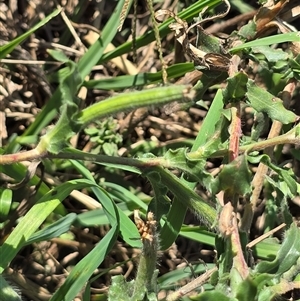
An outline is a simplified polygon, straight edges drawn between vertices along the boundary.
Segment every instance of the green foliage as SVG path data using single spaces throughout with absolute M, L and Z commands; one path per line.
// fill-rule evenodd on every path
M 279 121 L 284 124 L 294 123 L 297 119 L 297 115 L 289 110 L 285 109 L 281 100 L 265 90 L 256 86 L 252 80 L 249 80 L 247 86 L 247 91 L 246 95 L 248 100 L 251 105 L 256 111 L 266 113 L 271 119 Z
M 1 275 L 22 248 L 30 244 L 59 237 L 74 227 L 95 227 L 101 225 L 109 225 L 109 229 L 102 239 L 73 267 L 64 283 L 51 297 L 50 301 L 73 300 L 80 291 L 85 290 L 85 299 L 89 301 L 90 285 L 94 271 L 102 264 L 120 237 L 128 246 L 142 249 L 139 261 L 136 278 L 128 282 L 121 275 L 113 277 L 108 296 L 108 300 L 156 300 L 159 289 L 169 289 L 178 281 L 186 277 L 183 271 L 174 271 L 159 278 L 156 269 L 158 251 L 168 249 L 179 235 L 216 248 L 218 259 L 216 263 L 209 263 L 209 269 L 217 268 L 206 291 L 200 293 L 200 284 L 196 287 L 198 294 L 190 300 L 260 300 L 272 300 L 290 290 L 289 281 L 292 288 L 298 288 L 300 253 L 300 232 L 294 223 L 287 202 L 300 194 L 300 186 L 292 169 L 283 166 L 277 162 L 281 154 L 274 159 L 269 153 L 262 154 L 257 151 L 265 150 L 269 151 L 271 146 L 287 143 L 299 144 L 299 126 L 293 127 L 300 117 L 287 108 L 279 97 L 283 87 L 291 80 L 299 81 L 300 67 L 300 56 L 281 49 L 273 49 L 272 44 L 299 40 L 299 33 L 285 33 L 249 41 L 256 36 L 257 27 L 254 20 L 229 37 L 240 45 L 225 50 L 217 37 L 209 35 L 199 27 L 197 41 L 199 48 L 208 54 L 223 54 L 229 59 L 231 53 L 260 65 L 257 71 L 261 78 L 259 83 L 248 76 L 247 69 L 235 72 L 213 71 L 203 68 L 203 74 L 195 86 L 174 84 L 149 88 L 144 86 L 161 83 L 162 72 L 117 76 L 113 78 L 92 80 L 86 79 L 96 65 L 129 52 L 132 42 L 122 44 L 114 50 L 104 54 L 106 47 L 115 38 L 124 1 L 118 1 L 116 8 L 103 29 L 100 37 L 76 63 L 61 52 L 49 51 L 50 56 L 64 66 L 52 76 L 59 86 L 33 122 L 20 137 L 12 137 L 5 147 L 1 148 L 0 172 L 18 184 L 11 188 L 2 188 L 0 198 L 0 215 L 1 229 L 5 229 L 16 207 L 15 196 L 31 186 L 37 187 L 31 208 L 18 222 L 0 248 L 0 273 Z M 175 102 L 188 106 L 203 102 L 205 93 L 224 81 L 228 84 L 217 90 L 191 148 L 179 147 L 163 150 L 162 156 L 145 153 L 134 158 L 118 156 L 118 149 L 124 138 L 118 131 L 117 122 L 110 116 L 140 108 L 151 108 Z M 263 176 L 265 207 L 264 211 L 265 217 L 264 232 L 274 229 L 280 221 L 285 222 L 287 229 L 281 242 L 271 239 L 258 243 L 254 248 L 254 256 L 261 259 L 259 263 L 249 264 L 252 259 L 248 245 L 249 235 L 238 227 L 236 216 L 241 213 L 241 220 L 246 217 L 248 205 L 256 207 L 251 202 L 253 165 L 265 164 L 273 173 Z M 65 159 L 76 179 L 54 184 L 50 189 L 43 177 L 36 175 L 20 162 L 27 160 Z M 111 97 L 81 109 L 78 91 L 83 87 L 88 89 L 117 90 L 145 87 L 139 91 L 123 91 Z M 83 213 L 68 213 L 62 202 L 75 190 L 83 190 L 93 198 L 94 207 Z M 251 135 L 242 132 L 242 126 L 231 127 L 240 116 L 234 116 L 229 108 L 239 109 L 246 104 L 256 119 Z M 188 22 L 200 14 L 201 18 L 205 7 L 212 8 L 222 2 L 221 0 L 197 1 L 180 13 L 179 17 Z M 23 35 L 0 47 L 0 58 L 3 58 L 32 33 L 60 12 L 55 11 Z M 137 208 L 147 219 L 150 211 L 154 214 L 155 227 L 152 233 L 148 233 L 150 226 L 139 232 L 130 217 Z M 144 198 L 137 194 L 139 188 L 124 180 L 129 172 L 144 178 L 152 189 Z M 273 140 L 258 141 L 267 126 L 267 119 L 286 125 Z M 87 153 L 70 145 L 70 139 L 83 131 L 94 145 Z M 170 65 L 166 70 L 169 81 L 195 69 L 192 63 Z M 185 214 L 189 208 L 201 222 L 201 227 L 183 225 Z M 213 175 L 206 170 L 208 163 L 215 158 L 222 158 L 222 166 L 217 174 Z M 109 167 L 114 179 L 102 179 L 108 175 L 97 170 L 91 171 L 86 162 Z M 154 40 L 155 33 L 151 31 L 136 40 L 136 48 L 147 45 Z M 172 21 L 167 19 L 158 29 L 161 38 L 165 37 L 170 31 L 168 26 Z M 29 142 L 37 145 L 33 150 L 19 152 L 21 145 Z M 1 292 L 11 289 L 0 274 Z M 56 124 L 41 136 L 41 132 L 56 118 Z M 235 158 L 231 160 L 229 153 L 235 140 Z M 39 229 L 49 216 L 53 219 L 47 227 Z M 205 268 L 192 266 L 197 273 L 205 274 Z M 200 196 L 195 190 L 196 186 L 206 192 Z M 224 194 L 223 203 L 216 196 L 220 191 Z M 18 295 L 11 291 L 11 298 L 19 299 Z M 292 155 L 299 160 L 299 153 L 295 150 Z M 238 201 L 244 208 L 238 213 Z M 250 224 L 254 216 L 250 211 Z
M 84 129 L 85 133 L 90 136 L 90 141 L 94 143 L 94 146 L 90 153 L 98 154 L 102 154 L 101 153 L 112 156 L 117 156 L 118 146 L 123 140 L 121 135 L 117 131 L 118 123 L 110 117 L 101 122 L 96 121 L 95 126 Z
M 9 212 L 10 212 L 13 203 L 12 200 L 12 190 L 10 189 L 1 189 L 0 204 L 0 222 L 3 222 L 7 220 Z

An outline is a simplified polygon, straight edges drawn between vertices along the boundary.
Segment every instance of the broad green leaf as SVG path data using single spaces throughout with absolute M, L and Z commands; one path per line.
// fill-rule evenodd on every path
M 49 22 L 51 19 L 58 15 L 61 11 L 61 9 L 58 9 L 56 10 L 46 17 L 41 21 L 25 33 L 20 36 L 19 36 L 10 42 L 2 46 L 0 46 L 0 59 L 4 58 L 10 53 L 22 42 L 38 29 Z
M 277 173 L 284 182 L 289 190 L 289 192 L 282 190 L 283 195 L 289 194 L 291 197 L 296 196 L 299 190 L 299 184 L 295 178 L 293 170 L 291 169 L 288 170 L 284 168 L 282 168 L 272 163 L 269 156 L 265 154 L 257 156 L 249 156 L 247 157 L 248 161 L 254 164 L 261 162 Z M 273 184 L 275 185 L 273 186 L 278 187 L 279 191 L 280 189 L 285 187 L 281 187 L 281 183 L 278 182 Z
M 274 275 L 272 275 L 265 273 L 254 273 L 252 277 L 252 279 L 254 283 L 257 288 L 258 292 L 262 291 L 267 286 L 271 286 L 274 282 L 273 283 L 274 277 Z
M 203 184 L 204 180 L 209 181 L 213 178 L 209 173 L 205 171 L 206 160 L 201 158 L 197 159 L 190 158 L 188 155 L 188 148 L 178 148 L 174 150 L 171 149 L 167 151 L 163 158 L 166 162 L 166 166 L 171 169 L 177 169 L 182 171 L 186 173 L 187 175 L 192 176 L 189 180 L 192 181 L 198 181 Z
M 69 59 L 65 54 L 63 51 L 58 50 L 48 49 L 47 52 L 56 60 L 63 63 L 67 63 L 69 60 Z
M 258 46 L 252 48 L 253 53 L 260 53 L 264 55 L 269 62 L 276 62 L 280 60 L 286 60 L 288 59 L 288 55 L 287 52 L 286 52 L 281 49 L 274 49 L 268 46 Z
M 272 287 L 266 287 L 265 289 L 261 290 L 258 297 L 258 301 L 273 301 L 277 300 L 277 294 L 272 291 Z
M 254 281 L 249 277 L 248 277 L 238 285 L 235 296 L 239 301 L 243 301 L 256 300 L 257 293 L 258 291 Z
M 244 97 L 247 91 L 247 89 L 246 85 L 248 81 L 248 76 L 243 72 L 237 72 L 233 77 L 229 77 L 227 80 L 227 86 L 223 91 L 223 95 L 225 103 L 233 103 L 238 101 Z
M 142 107 L 149 107 L 155 105 L 164 105 L 175 101 L 184 102 L 192 102 L 194 95 L 195 94 L 190 85 L 171 85 L 168 86 L 131 92 L 122 93 L 90 106 L 87 108 L 79 112 L 77 116 L 74 117 L 78 123 L 85 126 L 95 120 L 122 112 L 129 111 Z
M 158 181 L 169 189 L 178 200 L 192 210 L 198 216 L 200 220 L 208 226 L 212 226 L 215 220 L 216 216 L 216 211 L 212 204 L 210 204 L 204 200 L 188 186 L 185 183 L 182 179 L 177 178 L 174 174 L 169 171 L 158 166 L 155 166 L 150 169 L 145 171 L 144 173 L 151 182 Z M 159 177 L 156 175 L 159 174 Z M 163 239 L 161 235 L 162 241 Z
M 222 190 L 227 191 L 231 195 L 235 195 L 237 194 L 243 196 L 246 194 L 251 192 L 251 173 L 248 167 L 246 157 L 244 156 L 240 156 L 230 163 L 225 165 L 220 173 L 217 177 L 212 185 L 212 189 L 214 194 L 216 194 Z
M 267 91 L 255 85 L 253 80 L 249 80 L 247 86 L 248 91 L 246 95 L 251 106 L 258 112 L 262 112 L 267 113 L 270 118 L 274 120 L 277 120 L 284 124 L 294 123 L 297 119 L 297 115 L 290 111 L 284 108 L 282 101 L 271 94 Z
M 238 36 L 239 36 L 247 40 L 252 40 L 255 36 L 257 31 L 256 29 L 256 25 L 254 21 L 249 21 L 248 24 L 245 25 L 241 27 L 241 28 L 238 32 Z M 237 50 L 242 49 L 244 48 L 240 48 L 234 47 L 234 48 L 229 51 L 235 52 L 233 51 Z M 244 45 L 245 43 L 241 44 Z
M 269 262 L 263 261 L 257 264 L 255 268 L 255 273 L 267 273 L 281 275 L 286 272 L 295 265 L 300 256 L 300 229 L 293 223 L 290 228 L 286 232 L 284 240 L 279 250 L 275 260 Z
M 39 150 L 40 154 L 46 150 L 53 154 L 58 154 L 64 148 L 68 145 L 69 140 L 74 133 L 73 131 L 76 127 L 76 123 L 74 123 L 73 115 L 77 113 L 77 106 L 69 103 L 62 106 L 62 110 L 61 115 L 58 121 L 54 127 L 48 132 L 43 136 L 42 136 L 38 145 L 37 146 L 37 150 Z
M 291 194 L 295 196 L 297 194 L 298 188 L 299 183 L 298 185 L 296 178 L 295 180 L 295 175 L 292 169 L 288 170 L 287 170 L 283 168 L 279 167 L 271 162 L 270 158 L 266 155 L 263 155 L 261 159 L 261 162 L 268 166 L 273 170 L 279 174 L 280 176 L 284 181 L 289 189 Z
M 198 30 L 197 35 L 196 47 L 206 53 L 214 53 L 223 54 L 223 48 L 221 45 L 220 39 L 219 38 L 214 36 L 207 33 L 203 30 Z
M 162 194 L 155 194 L 155 196 L 151 201 L 148 206 L 148 210 L 149 212 L 153 212 L 155 217 L 155 220 L 160 221 L 162 217 L 168 213 L 170 209 L 171 205 L 171 202 L 166 195 Z M 154 186 L 152 182 L 152 186 Z
M 123 275 L 117 275 L 112 277 L 112 282 L 109 289 L 108 296 L 108 301 L 112 301 L 117 300 L 123 301 L 130 300 L 131 298 L 131 292 L 133 289 L 134 285 L 134 281 L 128 282 L 127 283 Z

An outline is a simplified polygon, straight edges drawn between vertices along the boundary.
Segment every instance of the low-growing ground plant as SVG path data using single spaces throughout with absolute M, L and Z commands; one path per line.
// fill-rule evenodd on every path
M 54 90 L 49 92 L 48 99 L 22 133 L 8 130 L 11 136 L 4 139 L 0 158 L 1 184 L 0 211 L 1 235 L 0 258 L 0 300 L 21 300 L 21 296 L 11 283 L 16 283 L 27 297 L 33 300 L 137 300 L 252 300 L 299 299 L 300 233 L 297 223 L 299 208 L 299 113 L 300 39 L 298 30 L 290 24 L 296 20 L 298 4 L 287 1 L 260 1 L 260 8 L 249 12 L 251 5 L 242 1 L 232 4 L 226 0 L 206 0 L 177 6 L 178 10 L 167 8 L 161 3 L 156 8 L 150 0 L 146 2 L 153 30 L 138 35 L 137 27 L 139 2 L 117 1 L 101 32 L 92 31 L 96 38 L 86 37 L 86 44 L 81 44 L 76 30 L 84 5 L 74 10 L 71 23 L 66 13 L 68 9 L 59 7 L 30 29 L 0 46 L 1 67 L 13 73 L 9 59 L 26 39 L 60 15 L 69 27 L 59 38 L 59 46 L 70 41 L 70 30 L 82 51 L 78 60 L 52 44 L 47 51 L 47 59 L 55 63 L 59 70 L 44 67 Z M 43 290 L 16 272 L 23 251 L 27 249 L 39 265 L 46 265 L 45 275 L 53 279 L 52 269 L 44 260 L 61 256 L 44 250 L 49 242 L 76 250 L 75 259 L 54 260 L 57 270 L 67 275 L 61 283 L 55 281 Z M 211 258 L 188 263 L 184 268 L 175 267 L 164 273 L 158 269 L 164 251 L 175 252 L 177 237 L 197 242 L 210 250 Z M 156 42 L 155 58 L 159 67 L 157 72 L 142 72 L 137 68 L 142 47 L 151 48 L 151 42 Z M 123 73 L 116 76 L 96 77 L 96 66 L 104 68 L 111 60 Z M 186 109 L 205 111 L 199 127 L 188 126 Z M 132 265 L 132 260 L 136 267 L 130 277 L 119 272 L 109 273 L 120 266 Z M 225 38 L 212 35 L 213 27 L 222 32 L 222 24 L 230 29 Z M 173 139 L 171 125 L 180 127 L 180 136 Z M 108 284 L 104 290 L 97 281 L 108 276 Z M 184 219 L 192 213 L 197 219 L 188 225 Z M 118 38 L 122 40 L 117 47 L 105 52 Z M 126 19 L 132 16 L 134 24 L 129 26 Z M 173 123 L 163 123 L 171 116 Z M 123 249 L 134 250 L 130 256 Z M 134 40 L 125 42 L 131 33 Z M 172 52 L 172 63 L 166 61 Z M 3 112 L 7 98 L 3 97 Z M 212 22 L 211 31 L 206 27 Z M 121 252 L 123 260 L 117 259 Z M 181 133 L 188 133 L 189 139 Z

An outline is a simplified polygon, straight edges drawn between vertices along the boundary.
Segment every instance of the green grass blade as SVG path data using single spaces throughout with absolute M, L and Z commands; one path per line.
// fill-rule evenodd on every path
M 212 136 L 215 130 L 215 126 L 220 119 L 221 117 L 223 106 L 224 106 L 222 92 L 221 90 L 218 90 L 215 96 L 207 114 L 205 117 L 204 121 L 201 126 L 200 130 L 196 138 L 192 148 L 191 151 L 196 151 L 200 146 L 204 145 L 207 140 Z
M 188 226 L 184 226 L 181 228 L 180 235 L 187 238 L 198 242 L 201 243 L 212 246 L 215 246 L 215 234 L 204 229 L 199 228 L 199 227 Z
M 178 17 L 185 20 L 188 22 L 192 22 L 194 17 L 198 17 L 199 13 L 204 9 L 202 8 L 207 7 L 212 8 L 223 2 L 220 0 L 205 0 L 201 1 L 197 1 L 184 10 L 179 13 Z M 118 47 L 114 50 L 104 54 L 99 62 L 102 63 L 131 51 L 132 47 L 132 42 L 127 42 Z M 147 45 L 155 40 L 155 35 L 153 30 L 148 32 L 142 36 L 136 39 L 136 47 L 138 48 Z M 169 33 L 170 33 L 169 24 L 173 22 L 173 19 L 169 19 L 161 24 L 159 28 L 160 39 L 164 37 Z
M 106 47 L 111 41 L 116 33 L 120 14 L 123 6 L 124 0 L 119 2 L 109 21 L 107 23 L 103 30 L 101 37 L 95 42 L 83 56 L 78 63 L 78 69 L 82 79 L 91 72 L 92 68 L 96 65 Z M 31 135 L 36 135 L 52 121 L 56 116 L 61 105 L 61 94 L 58 88 L 54 93 L 50 100 L 49 99 L 39 115 L 37 115 L 35 120 L 27 129 L 21 137 L 25 137 Z
M 48 226 L 37 232 L 33 235 L 30 238 L 26 243 L 26 245 L 28 245 L 32 243 L 37 242 L 49 240 L 52 238 L 58 237 L 69 230 L 73 223 L 76 219 L 78 215 L 74 213 L 70 213 Z
M 136 75 L 127 75 L 121 76 L 105 79 L 96 80 L 92 80 L 84 82 L 83 86 L 87 87 L 89 89 L 114 90 L 115 91 L 119 89 L 124 89 L 130 87 L 135 87 L 147 85 L 156 83 L 161 82 L 162 76 L 162 71 L 154 73 L 140 73 Z M 182 76 L 188 72 L 194 71 L 194 63 L 179 63 L 181 64 L 176 64 L 167 68 L 168 79 L 176 78 Z
M 243 49 L 252 47 L 265 46 L 279 43 L 292 42 L 299 42 L 300 38 L 300 33 L 298 32 L 294 32 L 290 33 L 278 34 L 277 35 L 265 37 L 260 39 L 248 42 L 232 48 L 231 47 L 230 52 L 235 52 L 235 51 Z
M 119 226 L 120 222 L 117 208 L 107 193 L 98 187 L 94 187 L 93 191 L 101 202 L 108 218 L 111 226 L 111 228 L 107 234 L 101 240 L 94 249 L 79 262 L 74 268 L 69 275 L 64 283 L 59 289 L 53 296 L 49 301 L 72 301 L 77 294 L 84 286 L 96 268 L 100 265 L 114 245 L 116 240 L 119 233 Z
M 127 243 L 133 247 L 141 247 L 141 245 L 140 236 L 136 226 L 122 210 L 121 211 L 119 207 L 116 207 L 118 211 L 119 220 L 120 228 L 120 233 L 122 237 Z M 83 176 L 91 181 L 95 182 L 95 181 L 89 170 L 84 167 L 80 162 L 74 160 L 70 160 L 70 161 L 74 166 Z M 99 200 L 104 207 L 105 205 L 103 200 L 107 201 L 107 199 L 101 199 L 101 197 L 98 197 Z M 97 197 L 97 195 L 99 189 L 98 188 L 96 189 L 92 187 L 93 192 L 94 192 Z M 112 199 L 110 197 L 110 202 L 114 203 Z M 107 215 L 110 212 L 106 212 Z M 109 220 L 109 216 L 107 216 L 108 218 Z M 113 212 L 110 213 L 113 214 Z
M 121 199 L 124 199 L 124 202 L 131 202 L 133 203 L 145 212 L 147 211 L 147 205 L 143 202 L 135 195 L 133 193 L 122 186 L 114 183 L 108 182 L 104 182 L 103 185 L 111 189 L 110 194 L 117 196 Z
M 121 12 L 122 11 L 125 0 L 120 0 L 122 1 L 118 1 L 118 4 L 114 11 L 109 20 L 102 31 L 101 35 L 98 40 L 94 43 L 80 60 L 78 64 L 78 68 L 83 78 L 90 73 L 92 69 L 98 62 L 102 56 L 105 50 L 108 45 L 113 39 L 117 32 L 119 24 Z M 131 0 L 129 6 L 133 1 Z
M 6 165 L 0 165 L 0 173 L 7 175 L 12 178 L 16 180 L 14 181 L 20 182 L 25 178 L 27 170 L 27 167 L 20 163 L 14 163 L 16 164 Z M 49 188 L 44 182 L 41 182 L 41 178 L 36 175 L 35 175 L 29 180 L 28 185 L 30 186 L 34 186 L 39 185 L 39 188 L 34 197 L 35 200 L 37 201 L 41 198 L 47 193 L 48 193 L 50 189 Z M 67 214 L 63 206 L 60 203 L 56 209 L 56 213 L 63 215 Z
M 92 182 L 87 180 L 74 180 L 65 183 L 50 191 L 39 200 L 28 212 L 22 219 L 0 248 L 0 275 L 3 271 L 20 250 L 26 243 L 33 234 L 49 215 L 60 203 L 63 200 L 75 189 L 80 189 L 96 185 Z
M 11 53 L 15 48 L 16 47 L 33 33 L 38 29 L 43 26 L 47 23 L 53 18 L 58 15 L 61 11 L 61 9 L 57 9 L 29 30 L 25 33 L 20 36 L 19 36 L 10 42 L 2 46 L 0 46 L 0 59 L 1 59 L 5 58 L 7 54 Z

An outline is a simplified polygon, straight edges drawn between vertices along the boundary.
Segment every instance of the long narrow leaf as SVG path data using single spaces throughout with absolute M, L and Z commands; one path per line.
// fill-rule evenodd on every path
M 0 46 L 0 59 L 4 58 L 5 57 L 10 53 L 21 43 L 26 39 L 33 33 L 38 29 L 46 24 L 53 18 L 58 15 L 61 11 L 61 9 L 57 9 L 48 16 L 40 21 L 39 23 L 34 26 L 29 30 L 25 33 L 20 36 L 19 36 L 10 42 L 2 46 Z
M 53 296 L 49 301 L 72 301 L 78 293 L 84 286 L 92 274 L 105 258 L 108 253 L 112 248 L 117 238 L 119 231 L 119 217 L 117 208 L 109 196 L 103 190 L 98 187 L 94 187 L 94 192 L 98 197 L 100 199 L 107 216 L 112 227 L 108 233 L 101 240 L 99 244 L 87 255 L 76 265 L 69 275 L 64 283 L 59 289 Z
M 6 267 L 17 254 L 21 248 L 25 245 L 28 240 L 54 209 L 59 205 L 61 201 L 65 199 L 74 189 L 80 189 L 88 187 L 95 186 L 95 183 L 88 180 L 74 180 L 65 183 L 50 191 L 35 204 L 22 219 L 0 248 L 0 275 Z
M 167 249 L 174 241 L 178 235 L 184 219 L 187 208 L 182 202 L 182 201 L 175 198 L 170 211 L 167 218 L 167 221 L 164 225 L 161 231 L 161 245 L 162 249 Z M 212 103 L 209 111 L 201 127 L 197 137 L 192 147 L 192 151 L 196 151 L 199 147 L 205 143 L 208 138 L 212 136 L 216 124 L 220 118 L 221 114 L 221 110 L 223 107 L 223 99 L 221 90 L 218 91 Z M 194 189 L 195 185 L 194 183 L 190 183 L 183 179 L 181 179 L 189 188 Z

